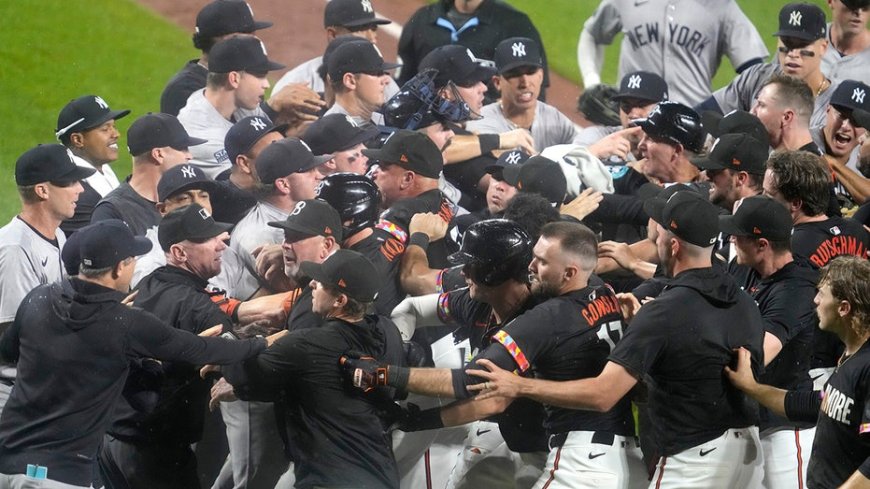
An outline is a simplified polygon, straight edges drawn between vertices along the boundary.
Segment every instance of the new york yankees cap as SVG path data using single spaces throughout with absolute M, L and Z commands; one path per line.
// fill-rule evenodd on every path
M 708 247 L 713 245 L 719 233 L 718 211 L 714 205 L 705 197 L 693 191 L 676 191 L 668 199 L 656 198 L 646 200 L 643 205 L 645 212 L 657 223 L 680 238 L 692 244 L 703 247 Z
M 494 60 L 496 68 L 499 74 L 503 74 L 516 68 L 521 67 L 529 66 L 541 68 L 543 64 L 540 46 L 534 40 L 523 37 L 513 37 L 501 41 L 495 48 Z
M 792 236 L 793 220 L 791 215 L 785 206 L 767 196 L 759 195 L 743 199 L 734 214 L 719 216 L 719 227 L 722 232 L 735 236 L 742 236 L 781 241 L 788 240 Z
M 271 22 L 255 20 L 250 6 L 247 2 L 240 0 L 215 0 L 202 8 L 197 15 L 195 28 L 198 35 L 207 38 L 217 37 L 234 33 L 251 33 L 257 30 L 263 29 L 273 26 Z
M 327 61 L 327 72 L 332 80 L 340 80 L 345 73 L 355 73 L 377 74 L 397 68 L 398 64 L 385 62 L 380 50 L 374 44 L 367 40 L 360 38 L 351 42 L 345 42 L 338 46 L 329 56 Z
M 866 129 L 870 129 L 870 112 L 860 109 L 855 109 L 852 113 L 852 118 L 859 127 Z
M 218 189 L 219 185 L 205 174 L 202 169 L 193 164 L 185 163 L 171 168 L 164 173 L 158 182 L 157 188 L 159 201 L 163 202 L 167 199 L 181 192 L 193 189 L 207 190 L 210 194 Z
M 542 196 L 553 205 L 557 207 L 563 204 L 567 193 L 567 181 L 561 166 L 556 162 L 542 156 L 531 156 L 525 163 L 504 168 L 502 173 L 504 181 L 516 187 L 519 192 L 534 193 Z
M 381 284 L 381 278 L 371 261 L 360 253 L 350 250 L 338 250 L 320 264 L 308 261 L 300 263 L 300 269 L 303 274 L 325 285 L 335 288 L 340 292 L 360 302 L 367 303 L 375 300 Z
M 218 73 L 228 73 L 234 71 L 244 71 L 252 73 L 264 73 L 285 68 L 285 66 L 269 59 L 265 46 L 259 38 L 249 35 L 241 35 L 221 40 L 211 50 L 209 56 L 209 72 Z
M 337 242 L 342 241 L 342 225 L 339 213 L 325 201 L 317 199 L 299 201 L 285 220 L 268 222 L 269 226 L 284 229 L 285 241 L 290 243 L 315 236 L 334 237 Z
M 379 149 L 365 149 L 361 152 L 370 159 L 375 160 L 381 165 L 396 165 L 428 178 L 438 178 L 443 168 L 443 156 L 441 152 L 432 140 L 424 134 L 419 132 L 406 130 L 398 130 L 391 135 Z
M 75 164 L 71 151 L 63 145 L 57 144 L 47 144 L 37 146 L 26 151 L 17 159 L 15 169 L 15 181 L 18 186 L 27 186 L 45 182 L 67 183 L 82 180 L 94 174 L 96 169 L 81 167 Z
M 72 100 L 63 107 L 59 113 L 55 135 L 59 139 L 63 140 L 65 136 L 74 132 L 83 132 L 100 126 L 110 120 L 116 120 L 124 117 L 129 114 L 131 110 L 112 110 L 104 99 L 95 95 L 86 95 Z
M 494 165 L 490 165 L 485 168 L 486 173 L 490 173 L 494 179 L 504 182 L 503 171 L 506 167 L 517 166 L 526 162 L 531 156 L 522 149 L 513 149 L 515 150 L 505 151 L 499 156 Z
M 255 161 L 255 166 L 258 178 L 263 184 L 272 184 L 276 179 L 286 177 L 291 174 L 306 172 L 334 158 L 332 154 L 315 156 L 306 143 L 297 138 L 287 138 L 268 145 L 260 154 Z
M 224 146 L 231 163 L 235 164 L 238 156 L 246 153 L 262 138 L 266 135 L 272 132 L 277 132 L 283 134 L 289 126 L 288 124 L 274 125 L 272 121 L 266 116 L 248 116 L 236 122 L 228 131 L 225 136 L 224 142 Z
M 654 73 L 642 71 L 636 71 L 625 75 L 620 82 L 619 90 L 613 99 L 618 100 L 629 98 L 633 98 L 653 102 L 661 102 L 669 99 L 669 95 L 667 82 L 660 76 Z
M 163 113 L 149 113 L 138 118 L 129 128 L 127 132 L 127 146 L 131 155 L 138 156 L 147 152 L 154 148 L 171 147 L 178 150 L 185 150 L 190 147 L 206 143 L 205 139 L 191 137 L 175 116 Z
M 861 82 L 853 80 L 842 80 L 832 94 L 829 103 L 837 109 L 843 111 L 853 111 L 857 109 L 865 111 L 870 111 L 870 87 Z
M 733 110 L 724 116 L 714 111 L 704 111 L 701 115 L 703 126 L 713 137 L 721 137 L 727 134 L 746 134 L 768 145 L 769 145 L 769 136 L 766 129 L 761 121 L 754 115 L 748 112 L 740 110 Z
M 815 5 L 806 3 L 789 3 L 782 7 L 779 13 L 779 29 L 774 35 L 780 37 L 789 37 L 811 42 L 825 37 L 827 33 L 826 17 L 821 8 Z
M 315 155 L 330 154 L 346 150 L 372 139 L 379 134 L 377 127 L 371 126 L 364 128 L 356 124 L 350 116 L 343 114 L 329 114 L 312 123 L 306 130 L 302 138 L 308 145 Z
M 158 226 L 158 241 L 163 251 L 168 251 L 172 245 L 187 240 L 198 242 L 206 241 L 232 229 L 232 224 L 216 222 L 208 211 L 197 203 L 173 210 L 164 216 Z
M 457 44 L 452 44 L 438 47 L 426 55 L 420 62 L 418 72 L 423 72 L 428 69 L 434 69 L 438 71 L 434 79 L 435 88 L 439 89 L 445 86 L 451 81 L 455 84 L 462 87 L 472 86 L 480 82 L 487 83 L 496 72 L 493 62 L 479 59 L 474 56 L 470 49 Z
M 105 219 L 82 228 L 75 234 L 79 234 L 78 241 L 80 264 L 93 269 L 99 269 L 114 266 L 127 258 L 143 255 L 151 250 L 153 245 L 149 239 L 143 236 L 135 236 L 127 224 L 118 219 Z
M 751 174 L 764 175 L 768 156 L 768 144 L 760 141 L 747 134 L 725 134 L 714 141 L 712 148 L 706 156 L 693 158 L 690 160 L 694 165 L 703 170 L 729 169 L 735 171 L 744 171 Z
M 373 6 L 370 0 L 331 0 L 327 2 L 324 12 L 324 28 L 332 26 L 339 26 L 349 28 L 373 25 L 382 25 L 391 23 L 391 21 L 386 19 L 376 18 Z

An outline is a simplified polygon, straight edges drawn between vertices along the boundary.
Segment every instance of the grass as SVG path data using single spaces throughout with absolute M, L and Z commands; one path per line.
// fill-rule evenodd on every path
M 196 57 L 187 33 L 131 0 L 0 0 L 0 108 L 0 119 L 4 124 L 4 133 L 0 145 L 0 225 L 5 224 L 20 208 L 14 181 L 15 161 L 21 153 L 37 144 L 56 142 L 54 131 L 59 111 L 71 99 L 90 93 L 100 95 L 115 109 L 125 108 L 133 110 L 130 115 L 117 122 L 122 135 L 120 157 L 112 166 L 120 178 L 131 172 L 131 159 L 124 147 L 126 130 L 137 117 L 149 111 L 159 112 L 159 96 L 166 81 L 188 59 Z
M 572 81 L 580 83 L 580 78 L 576 55 L 577 42 L 584 22 L 593 13 L 599 2 L 595 0 L 580 1 L 576 0 L 506 0 L 512 5 L 528 14 L 541 34 L 546 47 L 551 69 Z M 772 34 L 777 30 L 778 11 L 786 2 L 774 2 L 751 0 L 737 0 L 738 5 L 754 24 L 766 43 L 771 54 L 775 51 L 775 39 Z M 617 75 L 619 48 L 622 37 L 621 33 L 611 46 L 607 47 L 601 81 L 614 85 L 618 84 Z M 718 88 L 727 84 L 733 77 L 735 72 L 725 57 L 713 81 L 713 87 Z M 825 0 L 806 0 L 812 3 L 817 3 L 829 17 L 830 13 Z

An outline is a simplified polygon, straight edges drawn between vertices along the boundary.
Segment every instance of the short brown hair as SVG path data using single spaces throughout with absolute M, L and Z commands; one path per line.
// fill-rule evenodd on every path
M 841 256 L 834 259 L 820 270 L 819 287 L 826 285 L 830 286 L 831 292 L 836 299 L 849 302 L 851 309 L 851 325 L 857 334 L 866 334 L 870 328 L 870 263 L 865 259 L 853 256 Z
M 556 221 L 545 225 L 541 230 L 541 237 L 548 239 L 554 239 L 559 241 L 562 251 L 573 254 L 581 260 L 581 265 L 585 271 L 589 271 L 593 270 L 597 264 L 597 259 L 598 253 L 597 248 L 597 237 L 594 232 L 584 225 L 579 223 L 566 221 Z
M 775 74 L 768 79 L 764 84 L 762 88 L 768 85 L 776 85 L 776 97 L 777 103 L 780 108 L 792 108 L 801 119 L 808 122 L 814 110 L 814 97 L 812 91 L 806 82 L 798 78 L 782 74 Z
M 801 199 L 801 211 L 808 216 L 815 216 L 825 213 L 829 205 L 831 180 L 826 164 L 820 156 L 806 151 L 777 151 L 772 154 L 767 163 L 767 169 L 773 171 L 777 189 L 786 200 Z

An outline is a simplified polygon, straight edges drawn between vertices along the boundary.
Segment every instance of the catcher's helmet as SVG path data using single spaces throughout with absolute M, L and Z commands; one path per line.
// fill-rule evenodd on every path
M 366 228 L 374 225 L 378 220 L 381 194 L 374 182 L 368 176 L 345 172 L 330 174 L 322 180 L 317 189 L 317 198 L 326 202 L 338 212 L 342 222 L 343 236 L 348 237 Z
M 451 263 L 464 265 L 464 273 L 473 280 L 487 286 L 496 286 L 512 278 L 524 282 L 528 280 L 528 267 L 532 258 L 532 243 L 527 233 L 515 222 L 503 219 L 491 219 L 478 222 L 470 226 L 464 233 L 460 250 L 447 258 Z
M 697 153 L 701 152 L 706 137 L 706 133 L 699 114 L 688 106 L 677 102 L 665 101 L 658 104 L 649 114 L 646 118 L 632 121 L 642 128 L 647 135 L 654 138 L 662 138 L 682 145 L 689 150 Z
M 437 75 L 437 70 L 432 69 L 420 73 L 403 85 L 399 92 L 387 101 L 382 109 L 385 125 L 393 128 L 413 130 L 429 126 L 438 122 L 462 122 L 470 119 L 472 114 L 468 105 L 460 98 L 454 101 L 447 100 L 439 95 L 435 87 L 434 80 Z

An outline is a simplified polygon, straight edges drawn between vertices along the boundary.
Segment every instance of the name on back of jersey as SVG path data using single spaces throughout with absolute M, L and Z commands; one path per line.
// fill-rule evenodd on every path
M 697 30 L 676 23 L 667 25 L 667 31 L 664 35 L 659 22 L 640 24 L 624 31 L 626 37 L 635 51 L 650 44 L 662 44 L 666 42 L 675 45 L 696 56 L 701 57 L 704 51 L 711 42 L 710 38 Z

